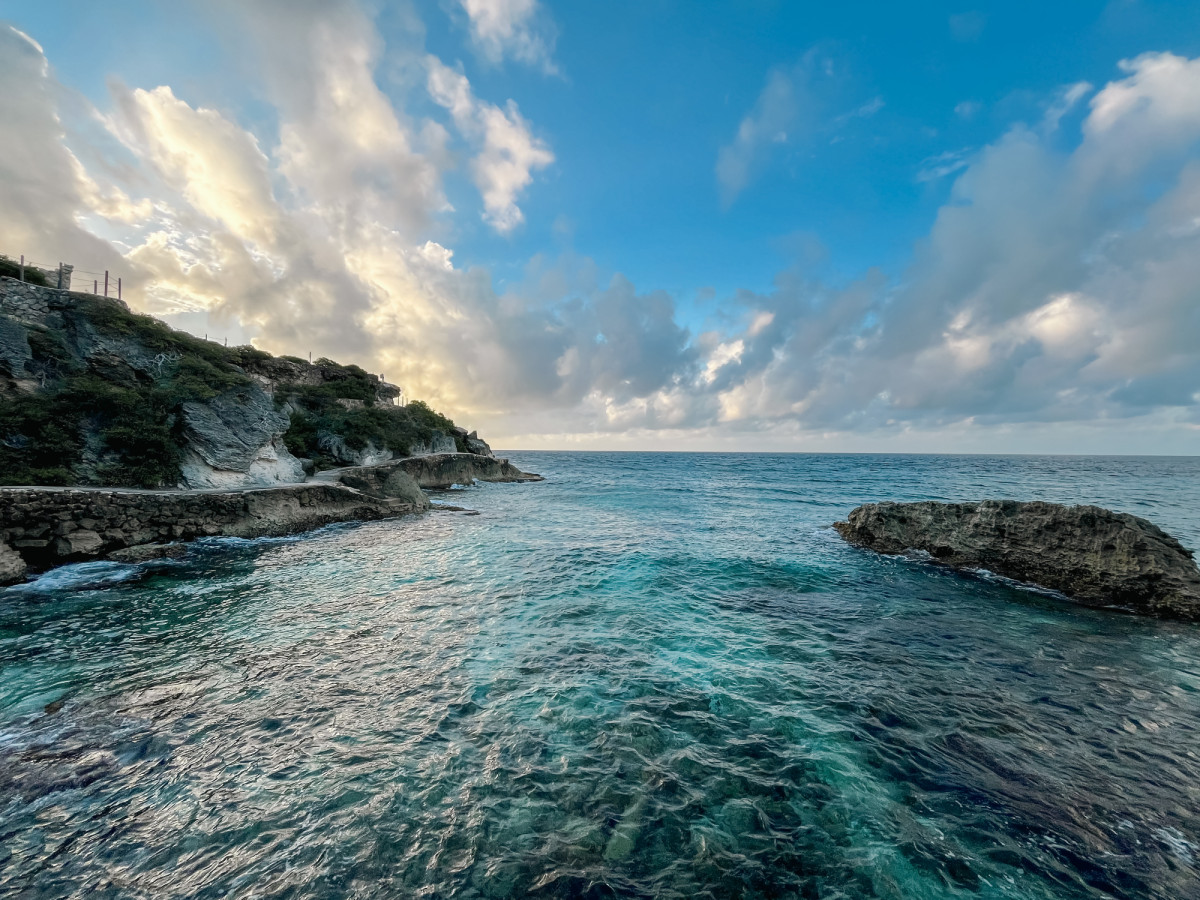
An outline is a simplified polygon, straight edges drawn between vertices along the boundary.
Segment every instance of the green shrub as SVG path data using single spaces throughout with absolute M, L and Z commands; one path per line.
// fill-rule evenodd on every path
M 19 261 L 11 259 L 6 256 L 0 255 L 0 276 L 6 276 L 14 278 L 21 278 L 21 267 Z M 42 286 L 57 286 L 50 285 L 47 278 L 41 270 L 32 267 L 27 264 L 24 269 L 24 282 Z
M 295 408 L 285 440 L 290 451 L 297 456 L 312 459 L 318 468 L 327 468 L 342 464 L 321 451 L 319 441 L 322 435 L 333 435 L 341 438 L 348 448 L 358 451 L 370 444 L 402 456 L 410 454 L 414 445 L 431 442 L 434 430 L 439 430 L 448 435 L 455 425 L 450 419 L 419 402 L 402 407 L 376 405 L 347 409 L 330 396 L 331 384 L 318 387 L 291 386 L 286 392 L 281 388 L 276 391 L 277 401 L 289 400 Z

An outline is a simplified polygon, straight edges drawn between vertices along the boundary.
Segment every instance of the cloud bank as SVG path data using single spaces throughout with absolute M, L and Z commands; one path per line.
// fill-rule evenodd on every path
M 287 53 L 266 50 L 256 62 L 278 126 L 252 130 L 225 111 L 189 103 L 168 86 L 112 89 L 111 106 L 91 113 L 129 165 L 95 170 L 73 152 L 59 112 L 65 94 L 37 43 L 9 26 L 0 27 L 0 106 L 11 127 L 0 133 L 0 243 L 20 253 L 122 269 L 134 304 L 156 312 L 202 311 L 210 321 L 238 323 L 268 350 L 355 360 L 460 418 L 519 443 L 655 443 L 795 447 L 832 435 L 948 434 L 957 429 L 1134 422 L 1196 430 L 1200 414 L 1200 62 L 1161 52 L 1122 62 L 1117 77 L 1099 89 L 1063 88 L 1083 117 L 1070 150 L 1061 138 L 1070 111 L 1051 104 L 1043 122 L 1015 125 L 988 146 L 944 161 L 938 177 L 953 178 L 951 193 L 900 279 L 869 270 L 850 283 L 822 284 L 793 269 L 778 273 L 773 290 L 729 296 L 704 331 L 685 328 L 673 298 L 574 257 L 531 260 L 526 281 L 499 292 L 487 270 L 458 266 L 445 235 L 454 219 L 443 185 L 463 145 L 485 221 L 502 233 L 521 224 L 520 200 L 555 156 L 513 103 L 485 101 L 462 73 L 420 50 L 412 57 L 413 86 L 445 119 L 415 117 L 377 84 L 383 45 L 369 18 L 348 4 L 258 5 L 244 19 L 247 29 L 289 29 Z M 796 122 L 795 84 L 771 81 L 728 149 L 725 177 L 731 189 L 745 184 L 761 145 Z

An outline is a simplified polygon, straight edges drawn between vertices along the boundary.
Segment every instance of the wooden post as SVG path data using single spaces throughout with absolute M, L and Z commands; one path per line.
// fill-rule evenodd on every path
M 107 269 L 104 274 L 104 286 L 105 284 L 104 296 L 107 298 L 109 295 L 109 273 Z
M 94 294 L 98 294 L 98 281 L 94 279 Z
M 57 288 L 61 289 L 63 285 L 62 284 L 62 265 L 61 260 L 58 265 L 57 276 Z
M 121 300 L 122 298 L 122 279 L 118 276 L 118 299 Z
M 25 265 L 25 259 L 22 253 L 20 260 L 20 279 L 23 283 L 25 280 L 25 271 L 24 273 Z

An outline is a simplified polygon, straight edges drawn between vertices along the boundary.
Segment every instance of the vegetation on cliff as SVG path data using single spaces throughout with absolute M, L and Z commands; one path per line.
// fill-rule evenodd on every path
M 381 382 L 358 367 L 322 359 L 313 364 L 293 357 L 276 357 L 250 346 L 229 348 L 176 330 L 149 316 L 134 314 L 117 301 L 74 293 L 39 324 L 0 314 L 0 484 L 55 485 L 85 484 L 166 487 L 180 483 L 182 463 L 189 441 L 183 410 L 185 404 L 203 404 L 233 390 L 260 386 L 273 392 L 276 405 L 290 414 L 291 424 L 282 440 L 296 456 L 312 459 L 317 469 L 341 464 L 322 449 L 332 435 L 354 450 L 370 445 L 404 455 L 420 442 L 428 443 L 436 429 L 449 435 L 454 423 L 419 402 L 401 408 L 380 402 Z

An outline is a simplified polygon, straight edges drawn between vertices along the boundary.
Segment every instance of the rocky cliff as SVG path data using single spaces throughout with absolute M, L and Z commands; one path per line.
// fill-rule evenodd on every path
M 509 482 L 534 482 L 543 480 L 542 476 L 521 471 L 507 460 L 470 453 L 444 453 L 403 459 L 373 466 L 340 468 L 321 473 L 317 479 L 338 481 L 368 492 L 377 492 L 399 473 L 418 487 L 428 489 L 443 489 L 458 485 L 468 485 L 476 481 L 496 483 Z M 387 496 L 401 496 L 389 492 Z
M 177 331 L 149 317 L 134 314 L 119 301 L 35 285 L 0 276 L 0 484 L 220 488 L 302 482 L 308 472 L 339 466 L 370 464 L 421 454 L 461 451 L 491 455 L 485 442 L 421 403 L 395 406 L 399 389 L 353 365 L 272 356 L 249 346 L 230 348 Z
M 997 574 L 1056 590 L 1088 606 L 1115 606 L 1155 616 L 1200 620 L 1200 573 L 1192 556 L 1178 541 L 1145 519 L 1092 506 L 1065 506 L 1051 503 L 988 500 L 976 503 L 877 503 L 858 507 L 834 527 L 848 542 L 883 553 L 898 554 L 910 550 L 925 551 L 938 563 L 962 569 L 985 569 Z

